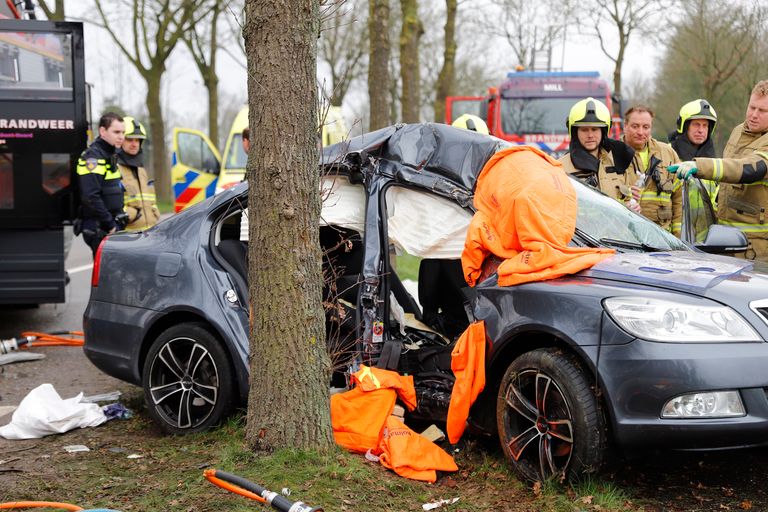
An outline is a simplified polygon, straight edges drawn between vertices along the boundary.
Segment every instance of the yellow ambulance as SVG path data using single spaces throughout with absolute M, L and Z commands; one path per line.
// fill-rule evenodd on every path
M 174 128 L 171 177 L 174 196 L 174 212 L 180 211 L 244 180 L 247 157 L 242 145 L 242 132 L 248 125 L 248 108 L 244 107 L 238 114 L 233 122 L 225 143 L 223 154 L 219 152 L 206 135 L 199 131 L 185 128 Z M 319 135 L 319 141 L 325 147 L 341 141 L 349 136 L 339 107 L 329 107 L 320 113 L 320 118 L 324 118 Z

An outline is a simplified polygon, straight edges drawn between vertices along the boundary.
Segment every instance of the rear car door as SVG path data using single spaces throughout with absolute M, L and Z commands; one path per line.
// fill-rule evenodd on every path
M 201 131 L 183 128 L 174 128 L 173 139 L 172 168 L 171 172 L 174 198 L 174 211 L 178 212 L 194 204 L 214 195 L 221 167 L 221 158 L 217 149 Z

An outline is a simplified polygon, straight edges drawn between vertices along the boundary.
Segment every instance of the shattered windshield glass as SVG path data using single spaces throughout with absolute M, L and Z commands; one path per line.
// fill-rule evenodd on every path
M 687 246 L 680 240 L 641 215 L 634 213 L 617 201 L 581 183 L 575 179 L 571 180 L 577 193 L 578 203 L 577 228 L 585 233 L 595 240 L 609 240 L 613 242 L 623 242 L 623 249 L 634 245 L 648 250 L 689 250 Z M 613 246 L 606 243 L 602 245 Z

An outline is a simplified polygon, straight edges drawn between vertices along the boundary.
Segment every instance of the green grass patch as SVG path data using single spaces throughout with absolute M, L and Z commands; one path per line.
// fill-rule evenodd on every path
M 418 282 L 419 266 L 422 258 L 408 254 L 404 254 L 402 255 L 396 256 L 396 271 L 401 280 L 409 279 Z

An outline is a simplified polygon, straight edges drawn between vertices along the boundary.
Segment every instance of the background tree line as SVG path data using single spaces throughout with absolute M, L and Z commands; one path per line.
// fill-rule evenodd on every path
M 718 148 L 743 115 L 744 101 L 752 84 L 761 77 L 760 56 L 768 52 L 768 43 L 760 35 L 768 26 L 768 6 L 758 0 L 725 0 L 715 5 L 704 0 L 581 0 L 543 0 L 535 3 L 522 0 L 445 0 L 436 3 L 422 0 L 320 0 L 319 9 L 318 65 L 325 78 L 317 84 L 325 104 L 346 107 L 354 134 L 398 122 L 444 121 L 446 95 L 484 95 L 489 86 L 498 85 L 504 74 L 519 65 L 527 69 L 574 69 L 565 62 L 553 62 L 553 55 L 568 47 L 597 48 L 613 63 L 613 92 L 623 99 L 623 105 L 645 102 L 659 112 L 655 136 L 664 139 L 673 128 L 679 106 L 700 96 L 709 99 L 718 111 L 720 128 L 716 132 Z M 209 138 L 220 143 L 244 99 L 225 98 L 224 110 L 220 106 L 218 56 L 225 52 L 245 68 L 245 53 L 243 44 L 244 0 L 90 0 L 93 15 L 86 20 L 103 28 L 142 80 L 146 93 L 141 115 L 150 132 L 152 163 L 161 197 L 171 197 L 167 146 L 171 125 L 180 118 L 161 101 L 169 57 L 183 48 L 194 63 L 208 98 L 201 105 Z M 654 40 L 662 49 L 659 61 L 627 51 L 632 42 Z M 65 0 L 38 0 L 40 8 L 49 19 L 67 19 Z M 622 72 L 627 60 L 646 59 L 648 72 L 625 80 Z

